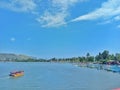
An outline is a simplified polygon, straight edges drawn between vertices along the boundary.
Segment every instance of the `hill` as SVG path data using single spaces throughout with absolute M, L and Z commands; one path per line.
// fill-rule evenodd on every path
M 20 55 L 8 53 L 0 53 L 0 61 L 20 61 L 27 60 L 36 59 L 30 56 L 24 55 Z

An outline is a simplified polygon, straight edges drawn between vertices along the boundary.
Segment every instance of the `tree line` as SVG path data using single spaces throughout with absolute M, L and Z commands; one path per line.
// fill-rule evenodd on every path
M 22 59 L 18 60 L 20 59 L 12 59 L 14 60 L 10 59 L 4 60 L 2 61 L 12 62 L 74 62 L 72 63 L 76 62 L 80 62 L 85 63 L 89 62 L 104 63 L 111 61 L 110 60 L 118 62 L 120 62 L 120 53 L 110 54 L 108 50 L 104 50 L 103 52 L 99 52 L 96 56 L 92 56 L 90 53 L 86 53 L 86 55 L 85 56 L 81 56 L 68 58 L 58 58 L 44 59 L 32 58 L 26 59 L 20 60 Z M 1 61 L 3 60 L 0 60 Z
M 75 57 L 69 58 L 52 58 L 46 61 L 51 62 L 96 62 L 101 63 L 111 61 L 109 60 L 115 61 L 119 61 L 120 63 L 120 53 L 110 54 L 108 50 L 104 50 L 103 52 L 99 52 L 98 55 L 94 56 L 90 55 L 90 53 L 88 53 L 84 56 Z

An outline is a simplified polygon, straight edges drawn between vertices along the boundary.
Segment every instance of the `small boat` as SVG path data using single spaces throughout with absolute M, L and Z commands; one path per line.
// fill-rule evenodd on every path
M 19 77 L 24 75 L 24 71 L 16 71 L 14 72 L 10 72 L 9 76 L 14 77 Z

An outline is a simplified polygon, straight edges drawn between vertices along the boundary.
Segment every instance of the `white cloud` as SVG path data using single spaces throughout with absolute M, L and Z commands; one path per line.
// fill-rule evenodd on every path
M 41 23 L 43 27 L 57 27 L 63 25 L 67 24 L 66 23 L 66 20 L 67 18 L 70 14 L 68 10 L 70 9 L 70 7 L 78 2 L 82 2 L 87 0 L 51 0 L 51 6 L 50 4 L 49 9 L 46 9 L 44 13 L 42 13 L 44 14 L 39 16 L 41 17 L 37 18 L 37 21 Z
M 119 21 L 120 20 L 120 16 L 116 16 L 114 19 L 114 20 Z
M 64 19 L 66 17 L 66 13 L 57 13 L 53 15 L 51 13 L 47 12 L 45 12 L 43 16 L 41 16 L 38 18 L 36 20 L 41 23 L 43 27 L 57 27 L 63 25 L 67 24 L 66 23 Z
M 20 12 L 31 12 L 35 10 L 37 6 L 34 1 L 35 0 L 10 0 L 6 2 L 3 0 L 1 1 L 0 2 L 0 7 L 9 9 L 13 11 Z
M 60 11 L 65 11 L 72 5 L 73 5 L 78 2 L 82 0 L 52 0 L 52 3 L 53 7 L 60 7 L 58 8 L 62 10 Z
M 10 39 L 10 41 L 15 42 L 16 39 L 13 37 Z
M 108 24 L 113 22 L 113 20 L 106 20 L 108 21 L 104 21 L 97 24 Z
M 29 12 L 36 17 L 36 20 L 42 25 L 40 26 L 47 27 L 56 27 L 61 26 L 66 24 L 66 21 L 67 19 L 70 15 L 69 9 L 77 3 L 80 2 L 84 2 L 88 0 L 45 0 L 47 1 L 41 0 L 0 0 L 0 8 L 7 8 L 5 9 L 11 10 L 17 12 Z
M 116 20 L 120 19 L 118 16 L 120 16 L 120 0 L 108 0 L 108 1 L 103 3 L 101 7 L 101 8 L 96 9 L 96 10 L 87 14 L 80 16 L 79 17 L 72 20 L 72 22 L 76 21 L 89 20 L 102 19 L 106 19 L 104 20 L 109 19 L 116 19 Z

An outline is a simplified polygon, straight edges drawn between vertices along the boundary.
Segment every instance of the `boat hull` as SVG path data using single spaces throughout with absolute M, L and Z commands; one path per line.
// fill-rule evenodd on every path
M 19 71 L 15 72 L 11 72 L 9 75 L 9 76 L 14 77 L 19 77 L 24 75 L 24 71 Z

